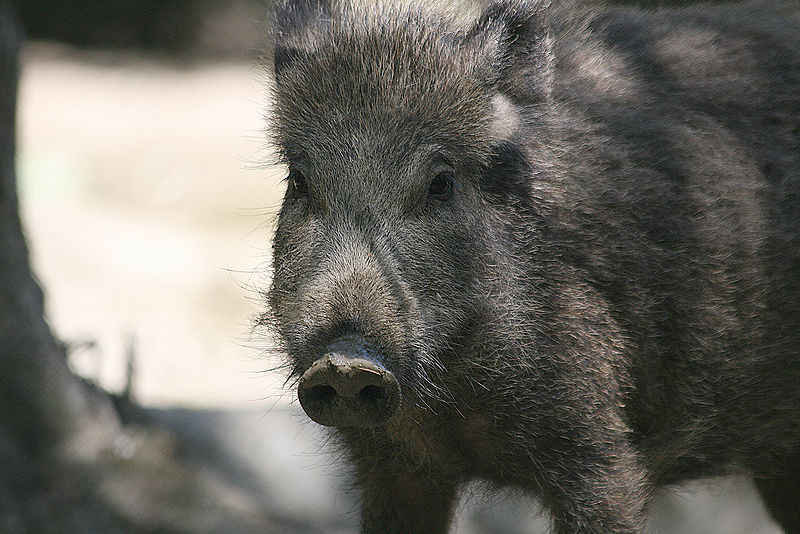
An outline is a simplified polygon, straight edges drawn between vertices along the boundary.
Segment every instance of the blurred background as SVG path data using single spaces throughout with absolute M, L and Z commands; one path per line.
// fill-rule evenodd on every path
M 30 39 L 24 49 L 19 99 L 19 188 L 35 269 L 47 291 L 48 316 L 57 334 L 70 344 L 74 369 L 112 392 L 125 387 L 128 351 L 136 351 L 132 395 L 143 405 L 221 406 L 239 407 L 271 398 L 276 383 L 259 351 L 260 340 L 251 344 L 249 324 L 261 305 L 257 290 L 266 286 L 270 226 L 282 193 L 281 169 L 270 167 L 264 125 L 266 90 L 256 60 L 258 9 L 230 2 L 229 11 L 200 2 L 120 2 L 113 5 L 86 1 L 63 3 L 21 2 L 21 16 Z M 215 41 L 217 17 L 230 21 L 230 34 Z
M 24 47 L 19 102 L 18 178 L 21 210 L 35 271 L 45 291 L 47 317 L 57 336 L 66 344 L 71 370 L 104 390 L 131 398 L 180 443 L 180 450 L 203 466 L 207 484 L 251 521 L 222 524 L 200 513 L 185 532 L 356 532 L 355 502 L 318 427 L 300 415 L 293 393 L 284 391 L 267 339 L 251 330 L 251 321 L 264 305 L 258 292 L 269 286 L 270 232 L 283 191 L 283 169 L 273 166 L 265 129 L 267 102 L 266 76 L 258 66 L 268 4 L 255 1 L 176 0 L 66 1 L 34 2 L 23 0 L 16 7 L 28 39 Z M 695 483 L 660 496 L 653 512 L 653 533 L 777 533 L 747 480 L 721 479 Z M 505 494 L 486 496 L 477 488 L 465 498 L 455 532 L 462 534 L 544 532 L 549 524 L 534 503 Z M 107 489 L 122 516 L 153 513 L 138 505 L 124 479 Z M 154 530 L 179 531 L 176 518 L 166 514 L 151 518 Z

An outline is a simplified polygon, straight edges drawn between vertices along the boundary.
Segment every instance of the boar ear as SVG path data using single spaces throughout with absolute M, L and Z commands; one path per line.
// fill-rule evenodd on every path
M 329 1 L 324 0 L 280 0 L 275 4 L 273 20 L 273 33 L 274 37 L 273 62 L 276 77 L 296 60 L 309 55 L 319 48 L 321 42 L 329 27 L 331 17 Z
M 492 0 L 470 32 L 472 38 L 482 41 L 484 49 L 489 55 L 485 58 L 491 63 L 490 68 L 499 91 L 522 103 L 536 103 L 547 101 L 551 94 L 553 69 L 552 44 L 548 16 L 550 0 Z

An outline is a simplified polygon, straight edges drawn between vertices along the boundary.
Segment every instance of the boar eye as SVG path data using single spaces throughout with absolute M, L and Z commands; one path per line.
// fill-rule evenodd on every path
M 445 201 L 452 197 L 455 181 L 455 177 L 452 170 L 445 170 L 439 172 L 430 183 L 429 190 L 430 197 L 438 200 Z
M 295 195 L 301 196 L 305 196 L 308 194 L 308 190 L 306 180 L 304 175 L 300 171 L 296 170 L 291 170 L 288 179 L 291 188 Z

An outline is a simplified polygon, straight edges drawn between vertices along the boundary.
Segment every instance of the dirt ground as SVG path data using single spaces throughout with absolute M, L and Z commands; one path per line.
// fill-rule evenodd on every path
M 135 399 L 194 443 L 196 454 L 211 455 L 211 449 L 229 460 L 219 465 L 241 486 L 261 498 L 269 512 L 300 532 L 354 532 L 353 503 L 326 454 L 318 454 L 322 440 L 319 430 L 298 414 L 292 395 L 281 390 L 282 375 L 266 371 L 277 363 L 268 357 L 268 340 L 251 335 L 250 321 L 263 306 L 258 291 L 268 286 L 270 229 L 282 191 L 283 170 L 272 165 L 263 130 L 266 104 L 262 73 L 250 62 L 183 65 L 133 56 L 74 53 L 61 48 L 39 45 L 26 48 L 21 88 L 19 166 L 22 209 L 36 272 L 46 289 L 48 317 L 57 335 L 74 347 L 70 363 L 75 371 L 114 393 L 125 387 L 126 355 L 132 342 L 135 358 L 133 392 Z M 653 509 L 653 533 L 778 534 L 747 481 L 724 479 L 698 483 L 664 494 Z M 485 502 L 479 492 L 465 502 L 456 530 L 459 534 L 539 532 L 547 523 L 534 506 L 503 495 Z

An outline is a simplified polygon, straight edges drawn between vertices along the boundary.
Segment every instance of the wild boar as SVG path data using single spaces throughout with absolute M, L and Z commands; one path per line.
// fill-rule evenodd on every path
M 751 474 L 772 515 L 787 532 L 800 533 L 800 29 L 797 7 L 755 3 L 646 12 L 618 9 L 588 11 L 542 0 L 494 0 L 473 20 L 422 6 L 281 0 L 274 15 L 272 132 L 289 177 L 274 239 L 274 276 L 262 322 L 273 326 L 286 354 L 302 407 L 314 421 L 329 426 L 350 459 L 362 497 L 362 533 L 446 533 L 461 486 L 474 479 L 531 492 L 551 511 L 557 533 L 643 533 L 647 503 L 655 488 L 692 478 L 737 471 Z

